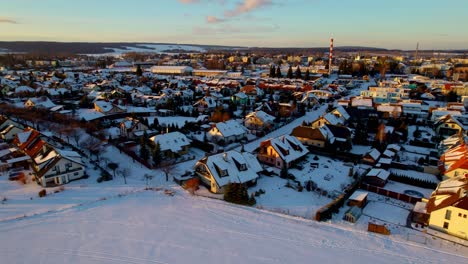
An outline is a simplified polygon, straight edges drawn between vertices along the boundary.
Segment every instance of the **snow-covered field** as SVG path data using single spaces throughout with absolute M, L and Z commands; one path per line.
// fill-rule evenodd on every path
M 266 192 L 255 198 L 257 202 L 256 206 L 267 210 L 306 218 L 313 219 L 317 210 L 328 203 L 332 201 L 332 199 L 314 192 L 307 192 L 305 189 L 301 192 L 284 186 L 288 181 L 277 176 L 272 177 L 263 177 L 259 179 L 256 186 L 249 189 L 249 193 L 254 193 L 261 189 Z
M 206 52 L 205 48 L 198 46 L 170 44 L 139 44 L 135 46 L 125 46 L 125 49 L 113 48 L 105 48 L 111 51 L 103 54 L 86 54 L 92 56 L 120 56 L 126 53 L 134 52 L 147 53 L 172 53 L 181 51 L 186 52 Z
M 467 263 L 467 251 L 462 248 L 453 247 L 450 253 L 441 251 L 405 241 L 317 222 L 274 214 L 252 208 L 233 206 L 217 200 L 190 196 L 179 189 L 175 189 L 175 196 L 168 196 L 162 191 L 145 191 L 83 205 L 54 213 L 0 223 L 0 258 L 2 263 L 168 263 Z

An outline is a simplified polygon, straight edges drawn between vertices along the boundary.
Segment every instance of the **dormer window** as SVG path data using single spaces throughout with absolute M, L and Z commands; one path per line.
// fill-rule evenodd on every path
M 228 171 L 226 170 L 221 170 L 221 174 L 220 175 L 221 177 L 225 177 L 228 176 Z

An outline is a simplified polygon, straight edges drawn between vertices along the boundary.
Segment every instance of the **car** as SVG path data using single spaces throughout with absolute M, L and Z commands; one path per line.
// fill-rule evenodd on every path
M 26 174 L 22 171 L 10 171 L 8 175 L 9 180 L 13 181 L 14 180 L 19 180 L 24 179 L 25 175 Z

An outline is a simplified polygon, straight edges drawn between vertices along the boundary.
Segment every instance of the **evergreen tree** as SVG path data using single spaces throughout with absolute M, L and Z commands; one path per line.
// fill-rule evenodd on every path
M 301 79 L 302 77 L 302 75 L 300 67 L 299 66 L 296 68 L 295 77 L 297 79 Z
M 287 77 L 288 79 L 292 79 L 293 77 L 292 67 L 290 66 L 287 73 Z
M 138 76 L 142 76 L 143 72 L 140 65 L 138 65 L 136 71 L 136 75 Z
M 146 130 L 144 134 L 140 139 L 140 156 L 143 160 L 147 161 L 149 157 L 149 151 L 147 147 L 147 140 L 148 136 L 146 132 Z
M 154 149 L 153 147 L 152 155 L 152 159 L 155 166 L 159 166 L 161 162 L 162 159 L 161 154 L 160 144 L 158 143 L 156 143 Z
M 275 66 L 271 65 L 273 66 L 270 66 L 270 72 L 269 77 L 271 78 L 275 78 L 276 72 Z
M 309 79 L 310 81 L 310 74 L 309 69 L 307 69 L 305 75 L 304 76 L 304 80 L 308 81 Z
M 279 65 L 276 69 L 276 72 L 275 77 L 278 78 L 282 78 L 282 73 Z

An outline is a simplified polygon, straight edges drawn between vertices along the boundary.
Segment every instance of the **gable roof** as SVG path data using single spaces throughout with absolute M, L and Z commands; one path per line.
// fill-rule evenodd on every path
M 165 134 L 157 135 L 150 138 L 150 140 L 154 142 L 159 144 L 160 146 L 161 151 L 165 151 L 169 150 L 172 152 L 176 153 L 182 150 L 184 146 L 189 146 L 191 141 L 183 134 L 177 131 Z
M 284 135 L 279 137 L 267 140 L 269 141 L 271 145 L 280 156 L 282 160 L 289 163 L 290 162 L 298 159 L 308 154 L 308 150 L 296 137 L 288 135 Z
M 245 127 L 238 122 L 234 120 L 230 120 L 225 122 L 220 122 L 216 124 L 216 127 L 223 136 L 223 137 L 236 136 L 245 134 L 247 130 Z
M 199 161 L 198 163 L 202 163 L 207 166 L 213 178 L 216 182 L 218 186 L 222 187 L 230 183 L 244 183 L 258 178 L 258 172 L 263 170 L 260 164 L 255 156 L 246 152 L 241 153 L 233 150 L 230 151 L 206 157 Z M 240 167 L 243 163 L 245 166 L 245 171 Z M 228 175 L 222 176 L 223 171 Z

